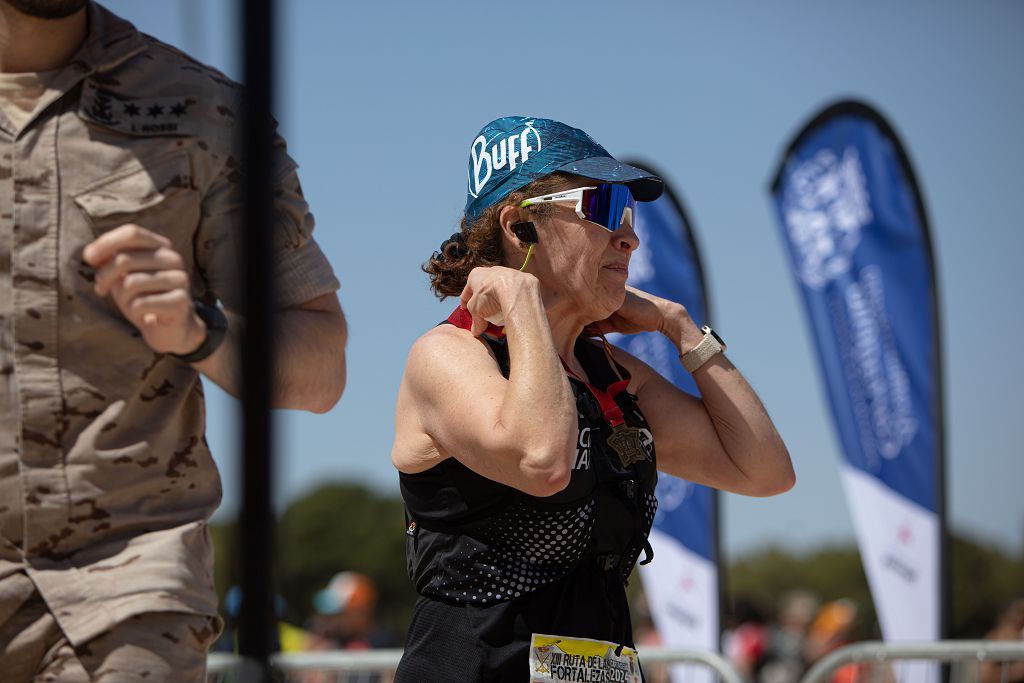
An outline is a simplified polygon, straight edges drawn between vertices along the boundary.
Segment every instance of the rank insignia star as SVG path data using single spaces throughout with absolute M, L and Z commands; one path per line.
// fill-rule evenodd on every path
M 175 104 L 171 107 L 170 112 L 174 115 L 179 118 L 184 115 L 187 111 L 187 103 L 180 102 Z
M 154 104 L 147 109 L 147 114 L 152 118 L 156 118 L 163 113 L 164 109 L 161 105 Z
M 124 107 L 124 112 L 127 116 L 132 117 L 136 116 L 140 114 L 140 109 L 136 104 L 132 103 L 127 103 Z

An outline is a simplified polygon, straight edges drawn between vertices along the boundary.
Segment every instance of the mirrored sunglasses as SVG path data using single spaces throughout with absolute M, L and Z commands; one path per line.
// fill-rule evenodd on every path
M 527 199 L 520 203 L 521 207 L 551 203 L 575 204 L 576 215 L 581 218 L 597 224 L 614 233 L 624 221 L 632 227 L 636 202 L 627 186 L 620 184 L 603 183 L 599 185 L 568 190 Z

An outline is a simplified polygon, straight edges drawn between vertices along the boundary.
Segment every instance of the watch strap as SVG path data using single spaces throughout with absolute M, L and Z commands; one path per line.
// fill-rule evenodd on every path
M 679 355 L 684 369 L 691 373 L 697 370 L 713 357 L 718 354 L 724 352 L 725 349 L 709 326 L 703 326 L 704 337 L 698 345 L 684 354 Z
M 188 354 L 169 354 L 187 363 L 194 363 L 202 361 L 214 353 L 225 339 L 228 327 L 228 320 L 219 307 L 207 305 L 201 301 L 194 300 L 194 309 L 197 316 L 204 321 L 207 331 L 206 336 L 201 345 L 194 351 Z

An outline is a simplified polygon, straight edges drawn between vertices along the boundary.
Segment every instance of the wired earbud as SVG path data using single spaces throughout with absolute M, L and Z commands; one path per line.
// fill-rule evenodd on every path
M 529 260 L 535 245 L 540 241 L 534 223 L 529 221 L 515 223 L 511 227 L 512 231 L 520 241 L 529 245 L 527 253 L 523 263 L 519 270 L 523 272 Z
M 539 241 L 534 222 L 529 221 L 515 223 L 511 227 L 512 231 L 520 241 L 529 244 L 535 244 Z

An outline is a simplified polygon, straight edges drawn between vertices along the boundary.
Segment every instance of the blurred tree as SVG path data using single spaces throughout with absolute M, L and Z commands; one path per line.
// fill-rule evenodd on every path
M 312 596 L 327 584 L 335 573 L 346 570 L 358 571 L 372 578 L 377 584 L 379 598 L 378 609 L 379 621 L 402 641 L 416 596 L 406 572 L 404 506 L 399 498 L 379 494 L 357 484 L 331 484 L 320 487 L 285 509 L 278 526 L 278 586 L 287 603 L 289 620 L 301 625 L 310 616 Z
M 852 546 L 835 546 L 804 553 L 796 553 L 775 548 L 766 549 L 742 556 L 728 568 L 726 591 L 728 596 L 744 596 L 772 614 L 779 596 L 794 588 L 808 588 L 824 601 L 846 597 L 854 600 L 860 609 L 857 636 L 863 638 L 880 638 L 877 619 L 858 550 Z M 1024 596 L 1024 553 L 1015 558 L 999 548 L 954 532 L 951 545 L 952 613 L 949 632 L 951 638 L 981 638 L 992 625 L 1000 612 L 1015 598 Z
M 1017 557 L 1012 557 L 997 545 L 989 545 L 979 540 L 954 534 L 951 544 L 952 613 L 950 635 L 954 638 L 981 638 L 994 624 L 999 615 L 1013 599 L 1024 597 L 1024 553 Z
M 824 602 L 845 598 L 852 599 L 859 607 L 856 634 L 859 638 L 878 638 L 875 613 L 866 579 L 857 549 L 849 546 L 832 546 L 806 553 L 796 553 L 776 548 L 770 548 L 740 557 L 729 568 L 726 575 L 726 592 L 730 603 L 741 597 L 751 600 L 767 614 L 774 616 L 778 600 L 787 592 L 796 589 L 810 590 Z
M 279 520 L 277 532 L 275 577 L 279 595 L 285 599 L 285 620 L 298 626 L 306 623 L 312 612 L 312 598 L 338 571 L 351 570 L 366 574 L 376 582 L 379 596 L 378 611 L 379 623 L 386 628 L 401 642 L 409 621 L 416 596 L 406 572 L 404 507 L 399 497 L 382 495 L 356 484 L 329 484 L 316 489 L 287 507 Z M 221 599 L 229 587 L 238 583 L 241 569 L 237 564 L 237 523 L 232 521 L 211 526 L 216 562 L 214 579 Z

